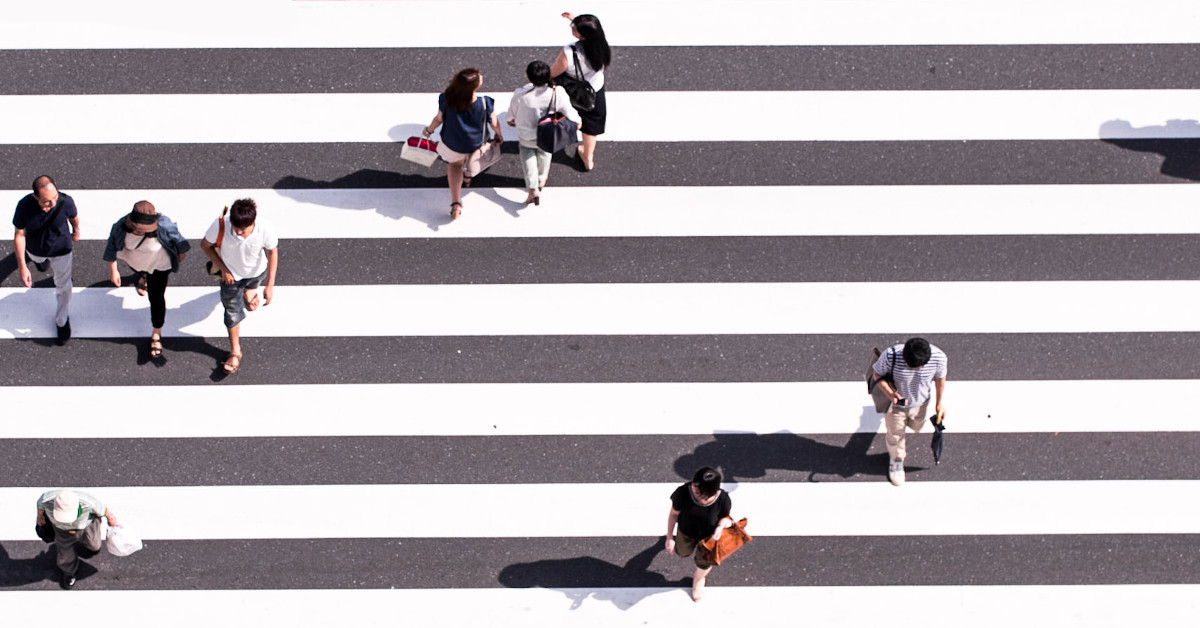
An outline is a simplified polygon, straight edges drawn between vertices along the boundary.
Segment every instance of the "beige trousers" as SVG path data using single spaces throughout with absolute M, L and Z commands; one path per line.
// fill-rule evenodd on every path
M 886 428 L 886 441 L 890 462 L 897 459 L 904 460 L 906 456 L 906 427 L 912 429 L 913 433 L 920 432 L 925 423 L 929 401 L 919 407 L 909 408 L 898 408 L 893 404 L 884 415 L 884 421 Z

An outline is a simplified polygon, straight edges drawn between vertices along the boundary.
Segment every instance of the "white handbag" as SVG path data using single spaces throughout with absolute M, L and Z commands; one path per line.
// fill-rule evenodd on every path
M 115 527 L 107 526 L 107 535 L 104 542 L 106 548 L 109 553 L 115 556 L 127 556 L 143 548 L 142 540 L 135 534 L 131 532 L 123 525 L 119 525 Z
M 402 159 L 427 167 L 431 166 L 438 158 L 437 149 L 437 142 L 421 137 L 414 136 L 409 138 L 402 147 L 401 156 Z

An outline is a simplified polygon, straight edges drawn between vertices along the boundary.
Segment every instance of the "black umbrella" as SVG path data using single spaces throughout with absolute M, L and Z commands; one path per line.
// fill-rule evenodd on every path
M 942 412 L 935 416 L 932 420 L 935 432 L 932 438 L 931 446 L 935 461 L 935 465 L 940 464 L 940 459 L 942 455 L 944 446 L 943 433 L 945 429 L 943 421 L 945 414 Z

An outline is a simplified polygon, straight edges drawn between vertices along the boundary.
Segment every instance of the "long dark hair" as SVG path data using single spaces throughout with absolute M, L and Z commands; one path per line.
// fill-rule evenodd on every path
M 469 67 L 458 72 L 452 79 L 445 91 L 446 101 L 447 106 L 458 111 L 468 111 L 472 109 L 474 91 L 481 85 L 481 74 L 478 67 Z
M 580 37 L 578 47 L 582 52 L 588 63 L 594 70 L 599 71 L 611 64 L 611 50 L 600 22 L 596 16 L 589 14 L 583 14 L 574 18 L 572 23 Z

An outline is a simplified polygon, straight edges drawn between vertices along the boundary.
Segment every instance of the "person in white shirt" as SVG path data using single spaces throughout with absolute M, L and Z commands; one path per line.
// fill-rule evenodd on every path
M 578 41 L 563 47 L 551 66 L 551 77 L 557 77 L 565 73 L 574 76 L 581 73 L 581 78 L 591 86 L 595 93 L 595 106 L 591 111 L 581 112 L 582 122 L 581 126 L 582 142 L 578 150 L 579 157 L 585 170 L 589 171 L 594 168 L 594 153 L 598 135 L 604 134 L 606 121 L 605 68 L 611 64 L 611 50 L 600 22 L 596 16 L 588 14 L 576 16 L 568 12 L 561 15 L 571 21 L 571 33 Z M 575 66 L 578 57 L 578 70 Z
M 540 191 L 547 183 L 552 155 L 538 147 L 537 139 L 538 123 L 552 108 L 577 124 L 581 123 L 580 115 L 571 104 L 569 97 L 562 87 L 550 86 L 550 67 L 543 61 L 533 61 L 527 65 L 526 76 L 530 82 L 514 91 L 508 112 L 508 125 L 517 127 L 519 139 L 519 150 L 528 196 L 524 203 L 540 205 Z
M 118 260 L 124 261 L 136 274 L 135 286 L 138 293 L 149 297 L 152 329 L 148 355 L 153 359 L 159 358 L 163 353 L 162 330 L 165 320 L 166 306 L 165 295 L 170 273 L 178 271 L 190 248 L 190 243 L 180 234 L 176 225 L 166 216 L 157 213 L 153 203 L 143 200 L 135 203 L 131 212 L 113 224 L 103 257 L 109 264 L 110 282 L 119 287 L 122 283 L 118 268 Z
M 252 311 L 260 306 L 257 289 L 265 279 L 262 305 L 269 305 L 272 300 L 278 262 L 278 238 L 272 224 L 257 218 L 256 204 L 251 198 L 236 200 L 230 207 L 227 220 L 223 217 L 216 220 L 208 230 L 201 243 L 201 248 L 221 274 L 220 298 L 225 310 L 224 321 L 230 337 L 231 350 L 222 367 L 227 374 L 234 374 L 239 370 L 242 359 L 239 330 L 240 322 L 244 319 L 247 310 Z

